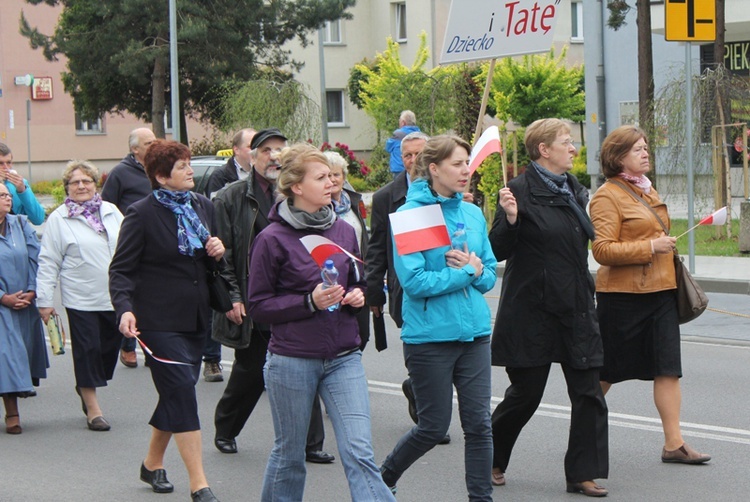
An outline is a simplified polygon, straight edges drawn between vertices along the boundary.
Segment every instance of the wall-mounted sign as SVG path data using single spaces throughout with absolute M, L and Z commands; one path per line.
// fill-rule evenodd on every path
M 52 77 L 34 77 L 34 79 L 31 88 L 31 100 L 51 100 L 53 96 Z

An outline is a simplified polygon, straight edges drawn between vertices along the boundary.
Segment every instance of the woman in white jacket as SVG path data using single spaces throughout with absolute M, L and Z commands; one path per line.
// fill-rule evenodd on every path
M 53 294 L 59 279 L 63 304 L 69 319 L 76 386 L 89 429 L 95 431 L 108 431 L 111 425 L 104 418 L 97 399 L 96 388 L 105 386 L 114 374 L 121 339 L 114 310 L 110 300 L 108 282 L 108 268 L 116 247 L 122 216 L 116 206 L 102 200 L 97 192 L 98 170 L 88 161 L 75 160 L 68 163 L 63 173 L 63 181 L 67 195 L 65 202 L 50 215 L 45 226 L 39 260 L 37 304 L 45 324 L 53 313 Z

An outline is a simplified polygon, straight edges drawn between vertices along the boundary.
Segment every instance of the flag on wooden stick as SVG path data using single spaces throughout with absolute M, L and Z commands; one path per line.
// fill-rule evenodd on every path
M 499 131 L 497 126 L 491 126 L 483 133 L 476 144 L 472 149 L 469 164 L 470 173 L 473 174 L 482 162 L 492 153 L 501 153 L 502 149 L 500 139 Z
M 725 206 L 716 211 L 710 215 L 700 220 L 699 225 L 709 225 L 720 226 L 726 224 L 727 218 L 727 207 Z

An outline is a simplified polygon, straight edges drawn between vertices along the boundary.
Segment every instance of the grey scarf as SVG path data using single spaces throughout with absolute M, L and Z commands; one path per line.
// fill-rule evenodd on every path
M 289 199 L 283 199 L 278 206 L 278 215 L 291 226 L 296 229 L 305 230 L 317 230 L 322 231 L 332 227 L 336 220 L 336 215 L 332 210 L 330 206 L 325 206 L 315 213 L 309 213 L 299 209 L 290 204 Z

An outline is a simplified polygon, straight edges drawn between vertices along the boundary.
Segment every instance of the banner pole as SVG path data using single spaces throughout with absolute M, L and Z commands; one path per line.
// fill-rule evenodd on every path
M 471 146 L 475 146 L 481 135 L 483 120 L 486 110 L 496 61 L 496 57 L 490 60 L 487 78 L 484 90 L 478 118 L 475 130 L 473 145 Z M 504 186 L 507 186 L 507 177 L 505 161 L 502 155 L 501 158 L 501 166 Z

